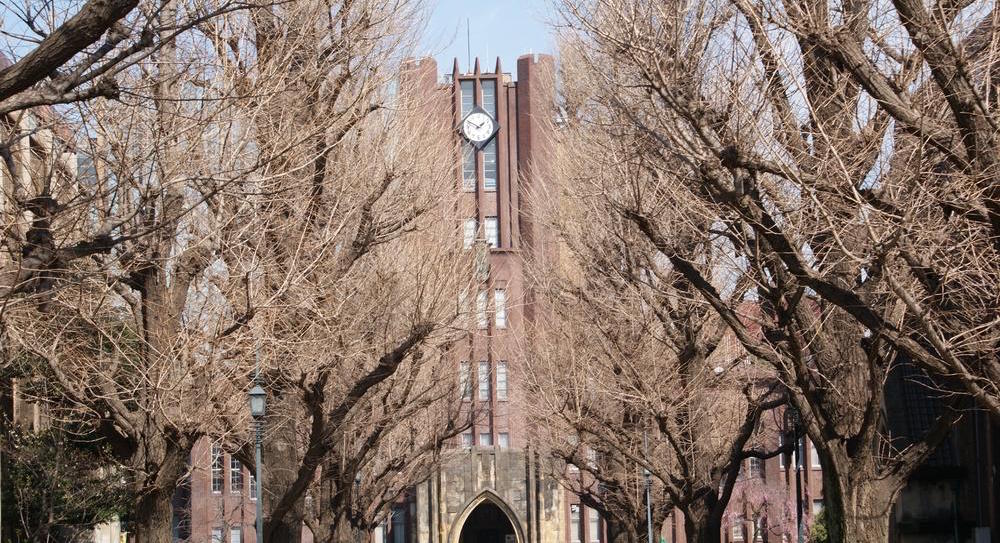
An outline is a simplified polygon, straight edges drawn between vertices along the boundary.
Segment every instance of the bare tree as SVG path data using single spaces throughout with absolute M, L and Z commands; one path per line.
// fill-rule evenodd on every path
M 636 141 L 645 177 L 622 176 L 622 181 L 641 183 L 645 199 L 612 200 L 620 216 L 629 219 L 722 318 L 749 352 L 772 366 L 789 389 L 823 464 L 827 520 L 832 541 L 885 541 L 891 503 L 909 475 L 945 436 L 960 412 L 947 408 L 923 438 L 900 446 L 887 436 L 882 385 L 899 353 L 934 374 L 938 386 L 969 394 L 995 412 L 996 291 L 980 296 L 998 275 L 995 255 L 997 234 L 990 222 L 991 182 L 980 142 L 992 139 L 991 116 L 977 89 L 991 87 L 990 77 L 965 68 L 967 47 L 988 55 L 994 14 L 963 5 L 918 6 L 870 2 L 858 4 L 735 2 L 721 4 L 686 2 L 664 5 L 608 1 L 564 3 L 568 34 L 584 68 L 603 74 L 568 93 L 579 107 L 570 120 Z M 675 238 L 677 217 L 732 254 L 733 266 L 753 284 L 753 312 L 745 311 L 746 300 L 712 284 L 715 270 Z M 968 108 L 977 108 L 977 124 L 968 122 Z
M 615 535 L 633 541 L 645 532 L 646 518 L 639 466 L 650 471 L 656 482 L 656 526 L 676 507 L 683 512 L 689 541 L 719 541 L 726 509 L 747 458 L 767 459 L 779 453 L 776 434 L 758 434 L 763 418 L 786 402 L 784 390 L 764 364 L 753 363 L 729 329 L 684 277 L 671 267 L 635 225 L 618 214 L 610 198 L 634 198 L 656 205 L 656 194 L 646 194 L 636 179 L 646 175 L 627 150 L 637 143 L 616 135 L 594 133 L 591 126 L 566 126 L 560 134 L 560 144 L 577 152 L 569 153 L 559 178 L 566 181 L 539 199 L 539 211 L 551 221 L 563 242 L 563 255 L 550 270 L 536 268 L 539 299 L 553 314 L 538 323 L 532 342 L 536 348 L 523 371 L 530 377 L 535 405 L 533 412 L 549 429 L 541 440 L 556 457 L 585 474 L 569 480 L 569 485 L 587 504 L 603 510 Z M 724 259 L 724 255 L 699 237 L 690 236 L 691 250 L 707 263 Z M 687 235 L 680 227 L 673 231 L 678 238 Z M 568 441 L 560 432 L 577 439 Z M 593 199 L 595 193 L 609 199 Z

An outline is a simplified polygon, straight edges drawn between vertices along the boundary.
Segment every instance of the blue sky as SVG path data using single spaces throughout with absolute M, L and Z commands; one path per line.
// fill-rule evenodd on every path
M 480 57 L 483 70 L 492 70 L 497 56 L 501 58 L 504 71 L 514 71 L 517 57 L 530 52 L 554 53 L 554 44 L 548 24 L 549 3 L 545 0 L 496 0 L 489 2 L 462 0 L 430 0 L 431 15 L 419 54 L 429 54 L 436 57 L 440 73 L 450 72 L 454 57 L 458 57 L 461 70 L 472 69 L 467 64 L 466 20 L 469 20 L 471 53 L 473 59 Z

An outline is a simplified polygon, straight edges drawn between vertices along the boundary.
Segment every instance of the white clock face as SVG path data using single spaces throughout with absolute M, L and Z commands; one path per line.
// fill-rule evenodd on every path
M 466 138 L 475 143 L 481 143 L 487 140 L 495 131 L 494 121 L 488 114 L 481 112 L 473 112 L 466 117 L 462 126 L 462 131 Z

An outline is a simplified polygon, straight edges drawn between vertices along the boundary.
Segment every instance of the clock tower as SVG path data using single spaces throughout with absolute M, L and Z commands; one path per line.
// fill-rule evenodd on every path
M 477 291 L 464 302 L 473 316 L 471 333 L 454 347 L 456 389 L 474 422 L 442 456 L 441 464 L 429 480 L 417 485 L 408 503 L 393 511 L 392 524 L 374 539 L 395 543 L 570 543 L 571 536 L 581 542 L 588 524 L 580 516 L 580 508 L 553 478 L 532 445 L 524 415 L 524 391 L 519 385 L 522 362 L 519 358 L 537 311 L 525 272 L 526 261 L 545 258 L 551 246 L 543 230 L 534 224 L 531 200 L 547 176 L 546 166 L 552 156 L 555 114 L 555 62 L 551 55 L 534 54 L 518 57 L 515 75 L 504 71 L 498 58 L 493 71 L 483 71 L 477 58 L 471 70 L 462 71 L 456 59 L 451 72 L 441 80 L 434 59 L 425 58 L 408 61 L 401 75 L 401 93 L 420 96 L 430 115 L 439 115 L 454 128 L 453 164 L 456 188 L 460 193 L 458 207 L 461 223 L 458 233 L 466 250 L 478 252 Z M 595 532 L 587 541 L 601 541 Z

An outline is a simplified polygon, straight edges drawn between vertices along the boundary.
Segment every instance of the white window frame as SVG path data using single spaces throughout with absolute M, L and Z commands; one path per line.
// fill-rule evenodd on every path
M 484 235 L 487 245 L 491 248 L 495 248 L 499 247 L 499 226 L 498 217 L 494 216 L 486 216 L 484 222 Z
M 478 227 L 477 220 L 474 218 L 468 218 L 464 220 L 463 243 L 463 247 L 466 249 L 471 249 L 474 245 Z
M 497 435 L 497 446 L 502 449 L 506 449 L 510 447 L 510 438 L 508 432 L 499 432 Z
M 492 447 L 493 445 L 492 432 L 480 432 L 479 435 L 479 447 Z
M 810 439 L 809 444 L 810 453 L 811 467 L 814 469 L 821 469 L 822 465 L 814 443 Z
M 507 289 L 502 288 L 494 288 L 494 301 L 495 323 L 496 328 L 501 329 L 505 329 L 507 326 L 506 290 Z
M 243 480 L 242 465 L 236 457 L 230 455 L 230 494 L 242 494 Z
M 249 490 L 250 494 L 250 500 L 255 502 L 258 498 L 257 476 L 253 474 L 249 474 L 249 482 L 250 486 Z
M 731 527 L 731 535 L 733 541 L 744 541 L 743 531 L 743 527 L 742 522 L 735 522 Z
M 229 543 L 242 543 L 242 527 L 230 527 L 230 539 Z
M 477 322 L 479 329 L 484 329 L 488 328 L 488 316 L 487 312 L 488 298 L 488 292 L 484 290 L 478 292 L 477 297 Z
M 483 186 L 485 192 L 497 192 L 499 172 L 498 149 L 497 139 L 493 139 L 483 147 L 482 151 L 483 165 Z M 492 156 L 492 163 L 490 161 Z
M 588 538 L 591 543 L 601 543 L 601 519 L 598 511 L 592 508 L 588 508 L 587 511 L 588 522 L 587 526 Z
M 212 492 L 214 494 L 220 494 L 224 491 L 225 485 L 224 462 L 224 455 L 220 445 L 212 445 L 211 452 L 212 457 L 211 472 L 211 479 L 210 483 Z M 217 478 L 220 484 L 217 490 L 215 485 Z
M 211 543 L 224 543 L 224 535 L 223 528 L 219 527 L 213 527 L 210 539 Z
M 491 398 L 491 379 L 489 363 L 488 361 L 479 361 L 477 366 L 478 398 L 479 401 L 489 401 Z
M 582 520 L 580 506 L 576 504 L 570 504 L 570 539 L 571 543 L 581 543 L 582 528 L 581 524 Z
M 459 371 L 460 372 L 459 379 L 460 395 L 461 399 L 469 401 L 473 400 L 473 392 L 471 382 L 471 377 L 472 367 L 470 361 L 461 361 Z
M 508 401 L 509 383 L 509 379 L 508 366 L 506 361 L 502 360 L 497 362 L 496 367 L 496 399 L 499 401 Z

